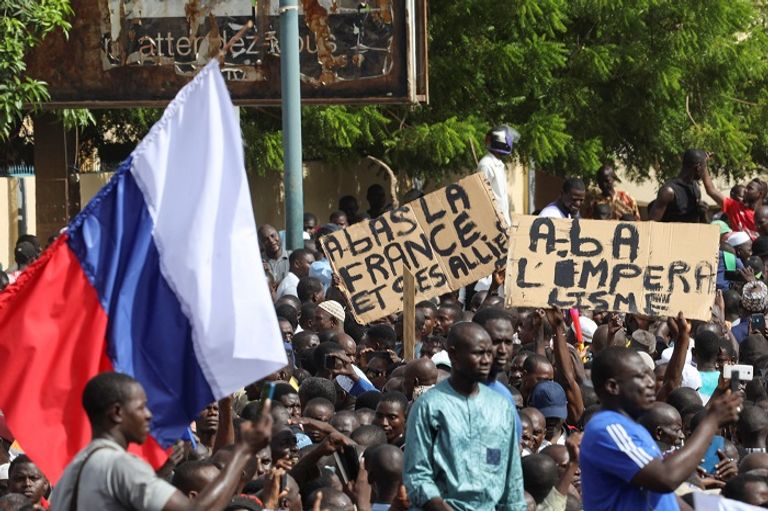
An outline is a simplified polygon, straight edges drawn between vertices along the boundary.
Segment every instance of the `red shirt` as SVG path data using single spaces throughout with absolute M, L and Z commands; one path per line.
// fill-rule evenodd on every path
M 747 233 L 754 242 L 758 235 L 756 231 L 754 216 L 754 210 L 749 208 L 743 204 L 728 197 L 725 197 L 723 203 L 722 210 L 729 218 L 731 228 L 735 231 L 743 231 Z

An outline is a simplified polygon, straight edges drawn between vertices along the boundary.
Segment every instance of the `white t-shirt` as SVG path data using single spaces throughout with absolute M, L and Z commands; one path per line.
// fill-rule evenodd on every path
M 77 477 L 83 462 L 90 452 L 99 449 L 87 461 L 80 475 L 77 507 L 78 511 L 98 510 L 103 511 L 123 511 L 128 510 L 161 511 L 177 490 L 165 480 L 157 477 L 152 467 L 142 460 L 126 451 L 116 442 L 106 439 L 96 439 L 80 452 L 68 466 L 53 491 L 50 509 L 68 511 Z
M 478 163 L 478 172 L 482 172 L 488 180 L 499 208 L 502 212 L 509 226 L 510 225 L 509 204 L 507 189 L 507 178 L 506 167 L 503 161 L 491 153 L 487 153 Z
M 493 275 L 489 275 L 491 276 L 484 277 L 478 280 L 474 288 L 475 292 L 485 291 L 489 291 L 493 279 Z M 498 288 L 498 296 L 503 297 L 505 296 L 504 291 L 504 287 L 503 285 Z
M 284 278 L 280 283 L 276 291 L 276 296 L 278 299 L 285 295 L 291 295 L 297 297 L 297 286 L 300 280 L 294 273 L 289 271 Z
M 540 217 L 561 218 L 565 219 L 572 218 L 570 213 L 566 214 L 557 206 L 556 201 L 548 205 L 542 209 L 538 216 Z

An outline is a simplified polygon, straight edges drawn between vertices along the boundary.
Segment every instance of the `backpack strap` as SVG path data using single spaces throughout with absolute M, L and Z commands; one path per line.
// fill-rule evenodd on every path
M 77 511 L 77 507 L 79 490 L 79 484 L 82 473 L 84 468 L 86 464 L 94 454 L 100 450 L 105 449 L 110 449 L 114 450 L 114 448 L 107 446 L 100 446 L 91 451 L 85 458 L 82 463 L 77 473 L 76 479 L 71 498 L 70 503 L 69 511 Z

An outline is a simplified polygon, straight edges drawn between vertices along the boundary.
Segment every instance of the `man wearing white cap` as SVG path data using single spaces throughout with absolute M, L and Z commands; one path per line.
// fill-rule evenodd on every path
M 594 335 L 598 327 L 598 325 L 591 319 L 585 316 L 579 316 L 579 322 L 580 324 L 583 342 L 586 344 L 591 344 Z M 573 322 L 570 327 L 575 336 L 575 330 Z
M 745 264 L 747 260 L 752 254 L 752 241 L 749 235 L 745 232 L 741 231 L 730 233 L 730 236 L 726 239 L 726 243 L 733 248 L 737 257 L 742 260 Z
M 314 319 L 314 325 L 315 329 L 318 333 L 326 331 L 331 331 L 335 333 L 344 333 L 344 322 L 346 316 L 343 307 L 337 301 L 331 300 L 326 300 L 317 306 Z

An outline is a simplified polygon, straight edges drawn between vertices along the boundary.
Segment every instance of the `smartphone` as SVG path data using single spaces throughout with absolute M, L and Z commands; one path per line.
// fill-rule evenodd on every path
M 344 446 L 340 453 L 339 451 L 334 452 L 333 456 L 338 470 L 339 477 L 344 485 L 356 480 L 358 475 L 360 466 L 358 453 L 354 446 Z
M 738 381 L 751 381 L 753 378 L 753 366 L 749 365 L 733 364 L 731 365 L 725 365 L 723 368 L 723 379 L 731 379 L 731 386 L 732 390 L 735 387 L 738 391 Z
M 343 485 L 348 485 L 351 480 L 347 471 L 343 460 L 338 451 L 334 451 L 333 456 L 337 470 L 337 474 Z
M 335 369 L 336 367 L 336 357 L 330 354 L 326 354 L 324 357 L 324 363 L 323 367 L 326 369 Z
M 354 446 L 344 446 L 342 453 L 343 454 L 342 458 L 344 461 L 347 472 L 352 481 L 356 480 L 358 475 L 360 466 L 359 463 L 359 456 L 357 450 Z
M 766 323 L 765 322 L 765 315 L 761 313 L 751 314 L 751 326 L 754 331 L 761 332 L 765 330 Z
M 271 401 L 273 398 L 275 386 L 275 382 L 265 382 L 262 387 L 260 397 L 259 411 L 258 415 L 261 416 L 265 402 L 268 398 Z
M 388 361 L 390 360 L 390 356 L 388 352 L 384 351 L 372 351 L 374 352 L 369 352 L 365 354 L 365 359 L 366 365 L 375 358 L 383 358 Z
M 288 475 L 289 474 L 285 473 L 281 475 L 279 493 L 281 494 L 287 489 L 288 481 Z

